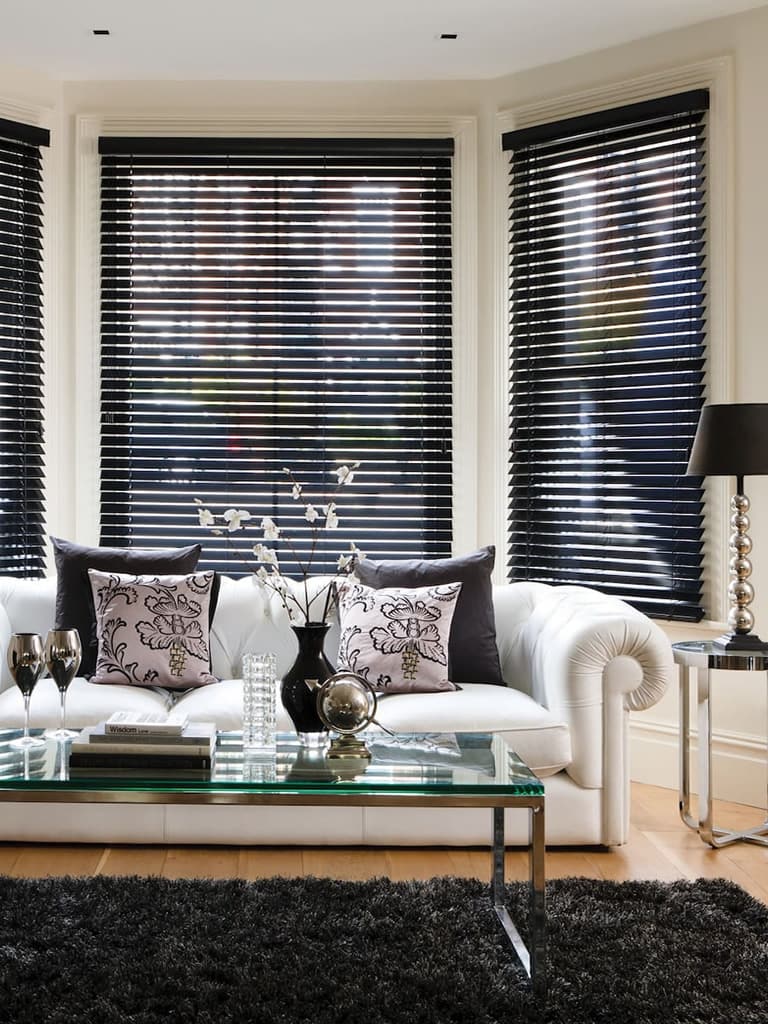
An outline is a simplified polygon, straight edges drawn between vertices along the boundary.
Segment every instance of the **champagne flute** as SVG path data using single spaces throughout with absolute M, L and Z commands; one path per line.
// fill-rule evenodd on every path
M 68 688 L 72 680 L 76 676 L 81 660 L 81 643 L 78 631 L 74 629 L 49 630 L 45 643 L 45 664 L 60 693 L 60 720 L 58 729 L 46 731 L 46 736 L 59 740 L 65 740 L 76 736 L 78 732 L 66 728 L 66 697 Z
M 24 735 L 10 742 L 11 747 L 29 748 L 46 744 L 42 737 L 33 737 L 29 735 L 30 702 L 32 692 L 44 669 L 42 638 L 39 634 L 29 633 L 16 633 L 11 635 L 7 653 L 7 661 L 10 672 L 24 699 L 25 714 Z

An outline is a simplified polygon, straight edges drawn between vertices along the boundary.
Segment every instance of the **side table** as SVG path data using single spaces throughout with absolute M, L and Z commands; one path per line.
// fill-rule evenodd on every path
M 710 642 L 691 641 L 672 644 L 675 663 L 680 667 L 680 774 L 679 807 L 681 818 L 688 827 L 698 832 L 703 841 L 716 848 L 741 840 L 768 846 L 768 820 L 754 828 L 744 831 L 733 831 L 716 828 L 713 823 L 712 800 L 712 782 L 711 673 L 715 670 L 768 672 L 768 652 L 736 651 L 725 651 Z M 690 813 L 690 677 L 691 669 L 696 669 L 698 722 L 698 821 Z

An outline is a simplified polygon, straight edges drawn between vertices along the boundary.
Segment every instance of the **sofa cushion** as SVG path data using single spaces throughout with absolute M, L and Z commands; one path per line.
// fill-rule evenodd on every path
M 502 734 L 527 764 L 542 778 L 552 775 L 571 764 L 571 739 L 568 724 L 518 690 L 486 684 L 462 684 L 461 689 L 433 694 L 379 695 L 377 719 L 383 726 L 397 732 L 440 733 L 480 731 Z M 236 679 L 228 679 L 211 686 L 182 694 L 174 707 L 194 721 L 215 721 L 221 731 L 239 730 L 242 726 L 242 682 Z M 294 733 L 291 721 L 280 700 L 278 680 L 277 711 L 277 728 L 279 732 Z
M 449 644 L 449 678 L 455 682 L 483 682 L 504 685 L 497 649 L 491 578 L 495 560 L 495 546 L 488 546 L 464 556 L 433 560 L 361 560 L 355 570 L 356 577 L 365 585 L 380 589 L 386 587 L 405 587 L 412 588 L 459 582 L 463 584 L 452 623 Z
M 168 694 L 162 691 L 146 688 L 117 685 L 102 686 L 78 676 L 67 689 L 66 708 L 67 725 L 76 729 L 102 722 L 116 711 L 127 710 L 138 712 L 160 712 L 168 710 L 169 704 Z M 47 677 L 38 682 L 32 693 L 30 701 L 30 720 L 33 728 L 55 728 L 59 726 L 60 706 L 60 695 L 55 683 L 51 678 Z M 24 720 L 23 698 L 18 688 L 13 685 L 0 694 L 0 722 L 3 728 L 22 728 Z
M 181 576 L 169 575 L 135 575 L 101 572 L 90 568 L 89 576 L 93 593 L 97 628 L 98 654 L 93 683 L 105 684 L 117 683 L 140 686 L 158 686 L 170 689 L 187 689 L 216 682 L 211 672 L 209 629 L 215 606 L 215 586 L 217 574 L 210 571 Z
M 130 573 L 185 574 L 195 570 L 201 551 L 200 545 L 171 549 L 89 547 L 51 536 L 57 573 L 57 582 L 55 612 L 55 628 L 76 628 L 80 635 L 82 647 L 80 674 L 87 677 L 95 671 L 97 652 L 95 617 L 88 574 L 90 568 L 106 572 Z
M 413 589 L 396 588 L 376 590 L 358 583 L 345 583 L 339 589 L 339 609 L 341 628 L 337 667 L 348 669 L 363 677 L 374 689 L 389 692 L 430 692 L 456 689 L 448 676 L 448 642 L 451 624 L 461 583 Z
M 489 732 L 502 734 L 527 765 L 542 777 L 554 774 L 571 763 L 570 731 L 566 722 L 538 704 L 530 697 L 514 689 L 487 684 L 463 684 L 459 690 L 433 695 L 416 694 L 384 695 L 378 700 L 377 721 L 394 732 L 450 733 L 455 732 Z

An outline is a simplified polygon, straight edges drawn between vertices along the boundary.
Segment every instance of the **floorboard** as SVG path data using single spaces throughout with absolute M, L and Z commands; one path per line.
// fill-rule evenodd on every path
M 120 846 L 20 844 L 0 844 L 0 873 L 17 877 L 40 877 L 50 875 L 158 875 L 168 878 L 247 878 L 312 875 L 354 880 L 385 876 L 395 879 L 423 879 L 442 874 L 490 879 L 491 860 L 489 851 L 481 849 L 286 847 Z M 546 851 L 547 878 L 578 876 L 612 880 L 655 879 L 670 881 L 681 878 L 724 877 L 736 882 L 761 901 L 768 903 L 768 848 L 742 843 L 713 851 L 679 821 L 677 791 L 633 783 L 629 843 L 616 849 L 558 848 Z M 716 800 L 714 812 L 717 825 L 741 829 L 762 821 L 766 813 L 760 809 Z M 508 880 L 528 878 L 528 856 L 525 850 L 510 849 L 504 861 Z

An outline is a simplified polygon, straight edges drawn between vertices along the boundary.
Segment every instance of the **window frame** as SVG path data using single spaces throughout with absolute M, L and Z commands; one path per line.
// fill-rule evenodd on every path
M 502 151 L 501 136 L 505 132 L 702 87 L 710 90 L 708 180 L 707 248 L 705 258 L 709 291 L 705 402 L 731 402 L 734 387 L 733 360 L 734 327 L 733 322 L 733 218 L 734 194 L 732 160 L 733 146 L 733 121 L 731 106 L 733 69 L 731 58 L 722 57 L 581 92 L 571 93 L 499 111 L 496 117 L 496 158 L 494 162 L 494 189 L 496 210 L 494 348 L 494 420 L 498 436 L 510 437 L 509 391 L 510 361 L 509 330 L 509 279 L 508 178 L 509 154 Z M 702 599 L 706 618 L 699 623 L 686 623 L 686 627 L 705 629 L 725 618 L 728 553 L 726 531 L 720 527 L 727 520 L 728 480 L 710 477 L 705 483 L 703 587 Z M 503 582 L 509 555 L 507 512 L 511 481 L 507 445 L 500 445 L 496 461 L 494 506 L 496 510 L 497 579 Z
M 99 201 L 100 171 L 97 137 L 111 135 L 313 137 L 453 137 L 455 145 L 453 183 L 453 360 L 454 374 L 453 411 L 454 433 L 453 460 L 453 551 L 467 550 L 476 546 L 477 522 L 477 304 L 476 231 L 477 216 L 476 119 L 472 117 L 334 118 L 324 119 L 284 116 L 254 118 L 224 117 L 209 120 L 189 117 L 155 118 L 124 116 L 105 117 L 84 115 L 77 118 L 76 245 L 76 369 L 80 393 L 98 396 L 91 407 L 79 402 L 76 412 L 75 434 L 80 466 L 74 513 L 74 531 L 79 541 L 96 543 L 99 535 L 100 399 L 100 330 Z

